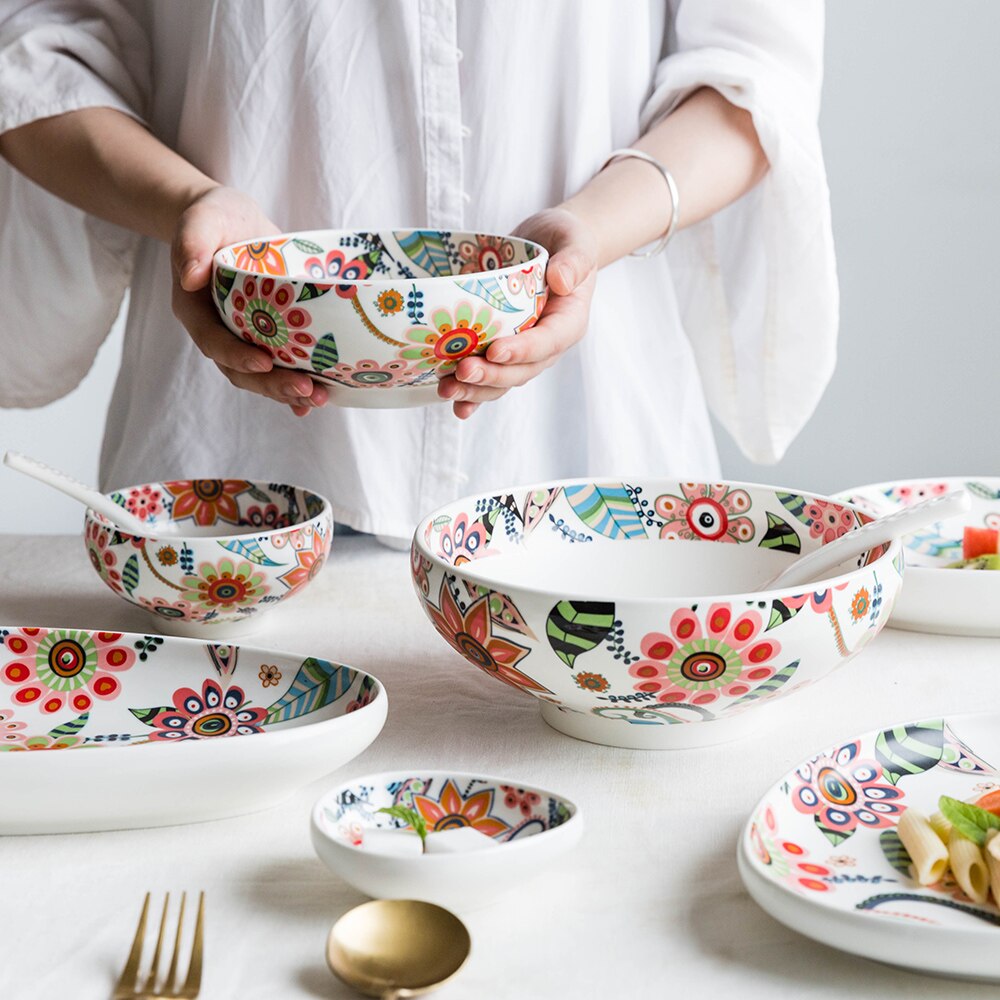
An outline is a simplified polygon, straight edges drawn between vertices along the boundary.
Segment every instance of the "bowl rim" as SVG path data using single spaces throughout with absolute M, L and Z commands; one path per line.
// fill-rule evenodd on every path
M 267 277 L 294 283 L 312 284 L 318 287 L 332 288 L 340 285 L 351 286 L 390 286 L 405 281 L 424 283 L 434 281 L 470 280 L 484 276 L 505 276 L 523 271 L 526 263 L 542 263 L 546 268 L 550 252 L 541 244 L 517 235 L 461 229 L 449 230 L 423 225 L 408 227 L 365 227 L 330 229 L 318 228 L 275 233 L 242 239 L 221 247 L 213 254 L 212 263 L 213 277 L 217 268 L 222 267 L 238 276 Z M 270 242 L 277 239 L 286 240 L 318 234 L 329 235 L 356 235 L 360 233 L 381 231 L 396 233 L 423 231 L 428 232 L 449 232 L 491 237 L 517 242 L 527 247 L 534 247 L 537 253 L 528 261 L 491 270 L 468 272 L 463 274 L 433 275 L 409 279 L 377 277 L 331 281 L 312 281 L 308 275 L 271 275 L 265 272 L 247 270 L 225 262 L 221 258 L 224 253 L 255 242 Z
M 165 535 L 152 534 L 144 535 L 131 535 L 88 506 L 85 511 L 85 526 L 95 523 L 105 530 L 117 531 L 125 537 L 141 537 L 153 541 L 174 541 L 187 543 L 225 541 L 251 537 L 258 540 L 271 540 L 272 536 L 296 530 L 329 516 L 331 527 L 335 524 L 332 502 L 326 496 L 310 488 L 294 484 L 247 478 L 243 480 L 256 487 L 266 487 L 270 485 L 284 486 L 319 498 L 323 505 L 320 511 L 313 515 L 285 526 L 257 531 L 246 531 L 224 534 L 199 534 L 186 536 L 180 531 Z M 145 486 L 161 486 L 167 482 L 181 482 L 215 478 L 224 481 L 227 477 L 201 477 L 186 479 L 166 479 L 122 486 L 103 493 L 110 500 L 113 494 L 141 488 Z M 157 522 L 147 522 L 151 528 L 155 528 Z M 164 523 L 182 525 L 172 520 Z
M 189 754 L 198 751 L 193 748 L 209 746 L 231 747 L 221 753 L 235 753 L 245 744 L 241 741 L 255 737 L 282 738 L 282 742 L 297 742 L 337 724 L 343 724 L 348 717 L 358 716 L 364 721 L 374 721 L 375 715 L 383 714 L 383 723 L 388 710 L 388 692 L 384 682 L 367 670 L 335 660 L 329 660 L 338 666 L 342 666 L 372 680 L 375 685 L 375 696 L 366 704 L 349 713 L 345 711 L 335 716 L 280 729 L 268 729 L 261 733 L 240 735 L 219 739 L 184 740 L 160 744 L 147 741 L 143 743 L 111 742 L 99 746 L 93 745 L 85 749 L 99 749 L 107 751 L 141 750 L 159 745 L 173 747 L 175 753 Z M 113 631 L 128 639 L 147 637 L 149 633 L 59 625 L 23 625 L 0 621 L 0 628 L 14 628 L 65 629 L 88 632 Z M 225 644 L 274 656 L 286 656 L 294 658 L 306 658 L 310 655 L 284 650 L 273 649 L 260 645 L 235 641 Z M 190 648 L 194 646 L 205 647 L 218 644 L 206 639 L 168 635 L 163 635 L 165 641 Z M 45 751 L 20 753 L 16 751 L 0 752 L 0 760 L 10 757 L 28 759 L 36 758 L 43 762 L 49 759 Z M 85 747 L 74 747 L 58 752 L 70 761 L 82 756 L 86 761 L 92 756 L 72 753 Z M 361 714 L 372 707 L 376 711 L 370 718 Z M 238 741 L 235 750 L 231 748 L 234 740 Z M 43 766 L 24 764 L 12 766 Z M 346 723 L 354 727 L 360 723 Z
M 559 591 L 560 601 L 615 601 L 644 607 L 679 602 L 684 604 L 727 601 L 731 603 L 743 600 L 751 593 L 755 600 L 763 601 L 794 593 L 805 593 L 834 588 L 852 578 L 859 572 L 891 564 L 902 551 L 902 541 L 897 537 L 890 542 L 886 551 L 874 561 L 833 577 L 825 577 L 799 587 L 782 587 L 765 590 L 702 595 L 694 594 L 675 597 L 640 596 L 621 599 L 602 591 L 589 593 L 569 588 Z M 620 476 L 586 476 L 521 485 L 470 494 L 442 505 L 420 518 L 413 535 L 411 550 L 415 548 L 436 567 L 495 592 L 497 585 L 487 574 L 468 569 L 480 560 L 455 566 L 436 555 L 423 541 L 424 529 L 441 515 L 455 506 L 487 496 L 514 494 L 523 491 L 607 482 L 625 482 L 657 480 L 684 482 L 710 482 L 705 479 L 690 480 L 669 476 L 624 477 Z M 827 500 L 870 518 L 870 514 L 862 508 L 827 495 L 799 489 L 737 480 L 715 479 L 729 487 L 795 493 L 816 499 Z M 550 598 L 554 593 L 549 589 L 535 586 L 502 584 L 501 588 L 506 592 Z
M 486 773 L 451 769 L 410 767 L 398 768 L 361 775 L 335 785 L 322 794 L 315 802 L 310 813 L 310 824 L 315 833 L 338 849 L 372 858 L 390 859 L 394 862 L 407 862 L 413 859 L 369 852 L 338 839 L 328 831 L 319 817 L 327 801 L 334 798 L 344 790 L 361 783 L 378 784 L 403 777 L 425 776 L 429 777 L 466 778 L 529 789 L 558 800 L 569 808 L 570 816 L 565 822 L 519 840 L 497 843 L 508 852 L 515 849 L 522 850 L 538 837 L 570 828 L 574 832 L 583 828 L 583 813 L 578 804 L 567 796 L 553 792 L 536 784 Z M 467 854 L 420 854 L 421 865 L 449 863 L 456 857 L 467 857 Z

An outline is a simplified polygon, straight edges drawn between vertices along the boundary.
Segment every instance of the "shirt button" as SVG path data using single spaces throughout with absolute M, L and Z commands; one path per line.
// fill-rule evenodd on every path
M 470 127 L 464 124 L 460 125 L 460 134 L 463 139 L 467 139 L 471 137 L 472 131 Z

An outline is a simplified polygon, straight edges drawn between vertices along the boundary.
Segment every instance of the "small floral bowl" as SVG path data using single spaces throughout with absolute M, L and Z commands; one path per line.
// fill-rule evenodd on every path
M 515 780 L 464 773 L 414 769 L 358 777 L 329 791 L 317 801 L 311 816 L 312 843 L 322 862 L 346 882 L 374 898 L 406 898 L 423 900 L 460 911 L 487 905 L 550 867 L 553 859 L 577 844 L 583 831 L 583 818 L 577 806 L 568 799 Z M 444 831 L 474 830 L 493 840 L 485 848 L 451 853 L 417 853 L 413 856 L 398 856 L 371 849 L 364 839 L 375 831 L 406 829 L 406 820 L 378 811 L 384 807 L 402 807 L 417 814 L 426 825 L 428 844 Z
M 884 625 L 901 583 L 903 564 L 899 540 L 876 548 L 809 585 L 770 591 L 766 582 L 796 559 L 873 519 L 848 503 L 770 485 L 639 480 L 577 480 L 501 490 L 456 500 L 421 520 L 411 548 L 411 574 L 424 611 L 441 637 L 471 664 L 515 691 L 540 699 L 544 721 L 565 734 L 597 743 L 641 749 L 682 748 L 724 742 L 766 725 L 765 705 L 815 681 L 864 649 Z
M 90 562 L 105 584 L 116 594 L 154 615 L 159 631 L 199 638 L 224 639 L 248 634 L 257 628 L 262 611 L 302 591 L 323 567 L 329 552 L 334 527 L 330 502 L 318 494 L 292 485 L 233 479 L 197 479 L 150 483 L 127 487 L 109 494 L 114 501 L 149 523 L 149 536 L 134 536 L 123 533 L 89 508 L 85 514 L 84 538 Z M 173 530 L 157 533 L 166 522 Z
M 330 398 L 338 405 L 379 408 L 416 406 L 437 401 L 436 380 L 454 369 L 463 356 L 482 354 L 494 339 L 519 333 L 536 323 L 546 300 L 545 270 L 548 254 L 540 245 L 514 237 L 430 230 L 397 230 L 376 232 L 317 231 L 271 236 L 219 249 L 213 261 L 213 298 L 224 324 L 235 335 L 266 350 L 279 366 L 303 370 L 331 387 Z

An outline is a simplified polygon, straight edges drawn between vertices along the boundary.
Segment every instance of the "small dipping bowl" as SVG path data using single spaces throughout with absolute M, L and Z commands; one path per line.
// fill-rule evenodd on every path
M 153 615 L 159 632 L 205 639 L 230 639 L 255 632 L 263 612 L 303 591 L 325 565 L 334 529 L 330 502 L 315 492 L 296 486 L 239 479 L 194 479 L 147 483 L 123 488 L 107 495 L 148 522 L 149 536 L 128 536 L 89 508 L 85 515 L 84 538 L 90 562 L 107 587 L 124 599 Z M 166 523 L 170 530 L 157 532 Z
M 575 846 L 584 830 L 580 809 L 569 799 L 515 780 L 468 773 L 413 769 L 358 777 L 331 790 L 317 801 L 311 816 L 311 835 L 315 852 L 327 867 L 351 886 L 374 898 L 407 898 L 427 901 L 462 913 L 485 906 L 550 867 L 552 860 Z M 441 833 L 471 828 L 495 841 L 478 849 L 399 856 L 364 847 L 366 833 L 396 830 L 405 838 L 406 823 L 378 809 L 400 805 L 418 813 L 426 822 L 428 844 Z

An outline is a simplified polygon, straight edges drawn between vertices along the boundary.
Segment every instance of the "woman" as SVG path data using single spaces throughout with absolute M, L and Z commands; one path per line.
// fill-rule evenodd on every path
M 754 460 L 775 461 L 809 416 L 833 366 L 837 300 L 827 194 L 817 133 L 822 17 L 820 2 L 694 0 L 341 2 L 42 0 L 31 5 L 10 2 L 0 22 L 0 152 L 19 173 L 5 168 L 0 251 L 12 315 L 3 336 L 17 341 L 18 361 L 0 377 L 0 404 L 36 406 L 68 390 L 83 373 L 110 324 L 125 286 L 132 287 L 122 364 L 110 408 L 100 473 L 105 487 L 168 477 L 224 474 L 302 482 L 330 496 L 338 520 L 359 530 L 405 539 L 419 515 L 461 493 L 523 481 L 589 474 L 719 475 L 707 406 Z M 206 289 L 213 250 L 231 241 L 274 231 L 331 227 L 372 229 L 415 225 L 525 235 L 549 247 L 551 299 L 535 329 L 492 346 L 485 359 L 467 358 L 438 388 L 449 406 L 361 412 L 326 405 L 326 389 L 234 338 L 217 323 Z M 675 230 L 668 252 L 640 261 L 627 255 Z M 655 162 L 622 153 L 602 170 L 610 154 L 633 146 Z M 676 203 L 660 166 L 676 181 Z M 24 329 L 38 331 L 25 352 Z

